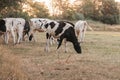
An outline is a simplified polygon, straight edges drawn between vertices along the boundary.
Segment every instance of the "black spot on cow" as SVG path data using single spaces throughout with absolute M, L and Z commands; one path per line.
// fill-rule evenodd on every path
M 1 19 L 0 22 L 0 31 L 2 32 L 6 32 L 6 30 L 5 21 Z
M 54 28 L 55 24 L 56 23 L 52 22 L 49 24 L 51 27 L 51 29 Z
M 49 24 L 48 23 L 44 25 L 46 29 L 48 28 Z

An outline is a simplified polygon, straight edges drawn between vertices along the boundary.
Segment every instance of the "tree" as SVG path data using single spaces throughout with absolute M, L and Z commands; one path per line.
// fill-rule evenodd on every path
M 102 0 L 102 7 L 101 11 L 102 15 L 101 20 L 102 22 L 110 24 L 115 24 L 119 23 L 119 9 L 117 7 L 117 3 L 113 0 Z
M 34 12 L 31 13 L 34 14 L 30 16 L 43 17 L 49 17 L 49 11 L 48 10 L 43 3 L 36 2 L 34 3 L 29 3 L 31 7 Z
M 22 3 L 23 3 L 27 0 L 0 0 L 0 6 L 1 4 L 0 10 L 0 14 L 1 16 L 0 17 L 25 17 L 26 16 L 27 18 L 28 14 L 23 12 L 22 11 Z

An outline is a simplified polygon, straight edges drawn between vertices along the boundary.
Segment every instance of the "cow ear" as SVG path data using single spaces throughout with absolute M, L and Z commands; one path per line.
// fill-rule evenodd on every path
M 40 20 L 39 20 L 40 22 L 42 21 Z
M 48 22 L 45 26 L 46 29 L 48 26 Z

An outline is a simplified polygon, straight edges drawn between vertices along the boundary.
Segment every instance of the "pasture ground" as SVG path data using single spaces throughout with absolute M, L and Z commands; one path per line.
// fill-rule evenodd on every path
M 56 50 L 56 44 L 52 45 L 50 48 L 50 52 L 48 53 L 44 52 L 45 42 L 45 34 L 43 33 L 36 33 L 37 41 L 36 43 L 26 41 L 20 44 L 14 46 L 13 47 L 12 42 L 8 45 L 4 45 L 3 41 L 1 39 L 0 44 L 1 42 L 0 46 L 0 64 L 1 68 L 0 73 L 0 80 L 48 80 L 120 80 L 120 33 L 118 32 L 113 32 L 95 31 L 89 31 L 86 33 L 85 42 L 81 44 L 82 50 L 82 54 L 78 54 L 75 52 L 71 43 L 68 43 L 68 53 L 64 53 L 64 46 L 63 44 L 57 53 Z M 71 56 L 68 60 L 69 55 L 71 55 Z

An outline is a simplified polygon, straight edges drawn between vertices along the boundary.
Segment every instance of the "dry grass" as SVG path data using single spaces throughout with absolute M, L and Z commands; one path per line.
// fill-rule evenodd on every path
M 7 45 L 5 45 L 1 44 L 0 47 L 0 80 L 28 80 L 27 74 L 22 70 L 21 64 L 19 60 L 20 60 L 20 58 L 14 55 Z
M 26 41 L 20 44 L 13 46 L 11 42 L 9 45 L 4 45 L 2 39 L 0 42 L 2 43 L 0 46 L 0 80 L 48 80 L 120 80 L 120 75 L 119 77 L 120 71 L 120 34 L 119 32 L 99 31 L 101 32 L 96 31 L 90 32 L 92 31 L 88 31 L 86 34 L 85 41 L 84 43 L 81 43 L 82 50 L 82 54 L 77 54 L 73 48 L 72 44 L 68 42 L 68 53 L 64 53 L 64 48 L 63 44 L 57 53 L 56 50 L 56 44 L 53 45 L 49 48 L 51 49 L 49 53 L 44 52 L 45 42 L 45 33 L 36 33 L 36 37 L 38 41 L 35 43 Z M 71 56 L 67 62 L 66 61 L 69 56 L 70 54 Z
M 87 20 L 87 21 L 92 28 L 96 31 L 115 31 L 119 32 L 120 30 L 120 29 L 119 25 L 112 25 L 104 24 L 100 22 L 89 20 Z
M 43 33 L 37 33 L 36 36 L 38 41 L 36 43 L 32 42 L 27 42 L 29 41 L 24 42 L 21 44 L 13 46 L 11 42 L 8 46 L 2 44 L 0 48 L 1 48 L 1 58 L 0 62 L 2 67 L 0 73 L 2 76 L 1 75 L 1 80 L 5 80 L 9 78 L 14 78 L 15 80 L 20 79 L 18 80 L 23 80 L 27 79 L 32 80 L 77 80 L 119 80 L 120 78 L 119 73 L 120 75 L 120 53 L 119 55 L 120 49 L 120 33 L 116 32 L 99 32 L 93 31 L 95 32 L 88 32 L 86 33 L 85 42 L 81 44 L 82 48 L 82 54 L 78 54 L 75 52 L 71 43 L 68 43 L 68 48 L 69 52 L 68 53 L 64 53 L 64 48 L 63 44 L 62 46 L 58 52 L 57 54 L 56 51 L 56 44 L 52 45 L 50 49 L 52 50 L 48 53 L 44 52 L 45 41 L 45 34 Z M 67 63 L 66 61 L 69 55 L 71 55 Z M 58 57 L 59 54 L 59 59 Z M 12 80 L 14 79 L 9 79 Z M 4 62 L 4 66 L 3 64 Z

